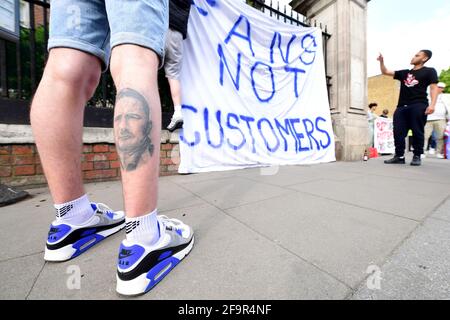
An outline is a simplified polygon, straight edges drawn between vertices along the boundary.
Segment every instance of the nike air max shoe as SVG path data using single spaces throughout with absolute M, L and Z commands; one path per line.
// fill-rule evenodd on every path
M 107 237 L 119 231 L 125 227 L 125 215 L 123 211 L 113 211 L 105 205 L 100 203 L 90 203 L 95 213 L 91 219 L 82 226 L 75 226 L 58 219 L 51 224 L 46 245 L 44 259 L 47 261 L 65 261 L 74 258 L 87 250 Z
M 120 246 L 118 260 L 117 285 L 116 290 L 119 294 L 130 296 L 146 293 L 162 280 L 192 249 L 194 242 L 193 230 L 187 225 L 176 219 L 170 219 L 165 216 L 158 216 L 158 224 L 160 235 L 159 240 L 152 247 L 147 247 L 124 240 Z

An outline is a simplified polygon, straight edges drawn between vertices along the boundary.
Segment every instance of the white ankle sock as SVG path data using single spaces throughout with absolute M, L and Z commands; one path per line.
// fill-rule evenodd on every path
M 67 202 L 62 204 L 54 204 L 56 211 L 56 216 L 57 220 L 62 220 L 69 223 L 73 225 L 82 225 L 86 223 L 95 213 L 86 194 L 81 197 L 72 201 Z
M 174 106 L 174 113 L 176 114 L 180 114 L 181 116 L 181 105 L 176 105 L 178 106 Z
M 151 246 L 159 240 L 160 235 L 157 218 L 157 208 L 154 211 L 146 215 L 140 217 L 130 218 L 126 217 L 126 237 L 129 242 L 136 243 Z

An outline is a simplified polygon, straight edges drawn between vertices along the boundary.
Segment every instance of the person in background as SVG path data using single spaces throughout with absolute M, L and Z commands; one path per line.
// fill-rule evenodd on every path
M 425 142 L 427 142 L 434 132 L 436 140 L 436 157 L 444 160 L 444 133 L 448 119 L 450 119 L 450 106 L 444 100 L 442 94 L 446 86 L 446 84 L 442 82 L 437 83 L 438 91 L 438 96 L 436 105 L 434 113 L 429 115 L 427 121 L 425 128 Z M 432 150 L 430 147 L 430 151 Z M 432 154 L 432 152 L 429 153 Z
M 428 153 L 430 155 L 435 155 L 436 153 L 436 144 L 437 146 L 436 138 L 436 134 L 434 130 L 433 129 L 431 135 L 428 140 L 425 140 L 424 145 L 424 154 L 422 154 L 422 159 L 425 158 L 426 158 L 426 153 Z M 426 146 L 428 147 L 425 147 Z
M 413 141 L 414 155 L 410 164 L 413 166 L 420 166 L 424 147 L 424 130 L 428 115 L 434 112 L 437 100 L 438 87 L 437 89 L 438 78 L 437 71 L 433 68 L 425 67 L 425 64 L 432 58 L 432 52 L 429 50 L 421 50 L 412 58 L 411 63 L 414 67 L 409 70 L 391 71 L 386 68 L 383 55 L 380 53 L 378 60 L 380 64 L 380 69 L 383 75 L 388 75 L 401 82 L 401 86 L 398 105 L 394 114 L 394 125 L 395 155 L 392 159 L 385 161 L 385 164 L 405 164 L 405 139 L 410 128 L 413 132 Z M 431 101 L 428 100 L 427 93 L 428 86 L 430 87 L 431 97 Z
M 370 147 L 373 147 L 374 145 L 374 122 L 377 117 L 377 116 L 375 113 L 376 109 L 378 105 L 377 103 L 370 103 L 369 105 L 368 116 L 368 120 L 370 139 Z
M 383 118 L 388 118 L 389 110 L 388 109 L 384 109 L 382 113 L 383 114 L 379 116 Z
M 183 41 L 187 36 L 187 27 L 191 4 L 191 0 L 169 0 L 169 29 L 166 38 L 165 49 L 166 53 L 165 58 L 164 70 L 169 83 L 174 110 L 170 123 L 167 128 L 170 132 L 182 127 L 183 121 L 181 106 L 181 91 L 180 74 L 182 65 L 183 49 Z

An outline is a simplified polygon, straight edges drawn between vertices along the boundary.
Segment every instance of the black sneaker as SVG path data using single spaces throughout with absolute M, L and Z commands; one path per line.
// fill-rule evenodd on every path
M 421 164 L 421 157 L 416 155 L 414 155 L 412 160 L 410 164 L 412 166 L 420 166 Z
M 386 164 L 405 164 L 405 158 L 403 157 L 394 156 L 392 159 L 386 160 L 383 162 Z

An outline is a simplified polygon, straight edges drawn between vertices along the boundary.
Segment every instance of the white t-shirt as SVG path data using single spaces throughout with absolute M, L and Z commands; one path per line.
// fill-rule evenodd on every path
M 438 97 L 434 113 L 430 115 L 428 115 L 427 120 L 428 121 L 441 120 L 445 120 L 450 118 L 450 106 L 448 94 L 440 94 Z

